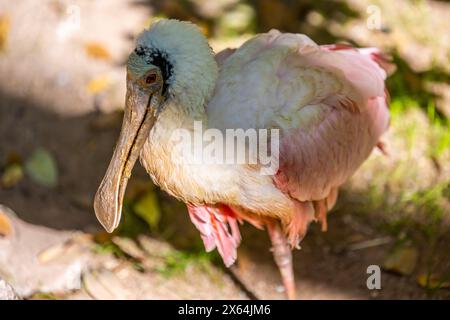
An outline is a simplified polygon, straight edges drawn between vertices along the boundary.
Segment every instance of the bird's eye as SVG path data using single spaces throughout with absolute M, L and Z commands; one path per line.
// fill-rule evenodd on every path
M 147 84 L 151 84 L 155 82 L 157 78 L 157 75 L 155 74 L 149 74 L 148 76 L 147 74 L 145 81 Z

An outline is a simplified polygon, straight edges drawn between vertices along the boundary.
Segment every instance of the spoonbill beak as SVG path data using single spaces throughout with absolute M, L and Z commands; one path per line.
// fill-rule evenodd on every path
M 97 191 L 94 201 L 94 208 L 97 218 L 105 229 L 109 232 L 112 232 L 118 227 L 121 216 L 123 200 L 127 183 L 135 163 L 150 132 L 155 123 L 163 101 L 161 94 L 161 88 L 157 87 L 150 90 L 143 87 L 140 83 L 127 78 L 127 88 L 126 103 L 123 122 L 119 138 L 111 160 L 105 175 Z

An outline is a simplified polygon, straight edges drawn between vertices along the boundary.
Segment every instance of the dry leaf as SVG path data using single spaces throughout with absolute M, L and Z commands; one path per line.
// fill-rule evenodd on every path
M 17 164 L 12 164 L 6 167 L 6 168 L 1 178 L 1 185 L 5 188 L 10 188 L 14 186 L 22 180 L 24 175 L 23 169 L 21 165 L 16 163 Z
M 6 50 L 7 46 L 10 28 L 10 21 L 8 16 L 6 15 L 0 15 L 0 52 L 2 52 Z
M 397 273 L 401 275 L 411 275 L 413 272 L 417 262 L 418 258 L 418 252 L 416 248 L 410 247 L 399 247 L 390 253 L 386 258 L 383 264 L 383 268 L 390 271 Z
M 439 289 L 450 288 L 450 279 L 445 279 L 435 274 L 428 274 L 422 273 L 424 274 L 421 274 L 417 277 L 417 281 L 420 286 L 424 288 L 431 289 Z
M 108 50 L 102 44 L 95 42 L 90 42 L 85 44 L 85 50 L 87 55 L 92 58 L 97 59 L 106 60 L 110 60 L 111 56 Z
M 89 93 L 94 94 L 98 93 L 105 90 L 108 86 L 110 82 L 109 77 L 105 75 L 103 75 L 93 79 L 87 84 L 86 88 Z
M 6 237 L 13 233 L 13 227 L 11 221 L 8 216 L 4 213 L 0 211 L 0 238 L 1 236 Z

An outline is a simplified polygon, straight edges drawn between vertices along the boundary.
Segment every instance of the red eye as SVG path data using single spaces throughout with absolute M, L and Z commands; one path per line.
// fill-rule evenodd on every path
M 156 74 L 150 74 L 149 76 L 148 74 L 145 80 L 145 81 L 147 84 L 151 84 L 155 82 L 157 78 Z

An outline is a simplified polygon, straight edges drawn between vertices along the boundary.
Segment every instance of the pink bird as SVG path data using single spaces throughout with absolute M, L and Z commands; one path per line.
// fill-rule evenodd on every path
M 239 223 L 246 221 L 259 228 L 267 228 L 270 237 L 275 261 L 280 271 L 288 299 L 294 299 L 296 294 L 291 251 L 305 235 L 310 221 L 320 221 L 323 230 L 327 229 L 327 213 L 335 204 L 339 188 L 357 169 L 379 143 L 380 136 L 388 127 L 389 118 L 385 80 L 390 63 L 376 48 L 358 49 L 345 45 L 318 45 L 305 35 L 280 32 L 276 30 L 255 36 L 236 49 L 226 49 L 215 56 L 203 35 L 195 25 L 175 20 L 160 20 L 140 35 L 127 63 L 127 91 L 125 113 L 121 132 L 110 164 L 96 195 L 94 206 L 97 217 L 107 231 L 112 232 L 119 224 L 125 188 L 135 162 L 138 158 L 156 184 L 173 196 L 186 203 L 191 220 L 199 231 L 207 252 L 217 248 L 226 266 L 232 265 L 237 257 L 237 248 L 240 242 Z M 278 129 L 278 144 L 277 169 L 271 174 L 263 174 L 262 163 L 218 162 L 196 162 L 187 156 L 179 142 L 172 137 L 174 132 L 194 133 L 197 122 L 203 130 L 218 129 L 212 133 L 226 133 L 227 129 L 260 130 Z M 204 152 L 207 147 L 193 145 L 194 152 Z

